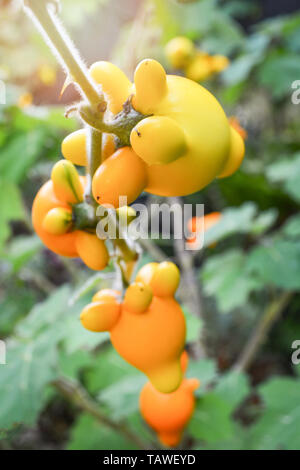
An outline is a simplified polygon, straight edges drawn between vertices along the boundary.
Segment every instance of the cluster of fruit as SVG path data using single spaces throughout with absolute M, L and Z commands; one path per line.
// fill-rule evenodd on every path
M 109 256 L 104 240 L 98 238 L 96 233 L 95 214 L 97 204 L 120 211 L 124 209 L 127 218 L 131 211 L 122 201 L 129 205 L 144 191 L 163 196 L 182 196 L 201 190 L 214 179 L 231 175 L 240 167 L 244 154 L 244 140 L 236 125 L 231 125 L 218 101 L 200 85 L 183 77 L 168 75 L 160 64 L 154 60 L 147 59 L 141 62 L 135 72 L 133 85 L 118 67 L 108 62 L 98 62 L 89 69 L 92 79 L 102 88 L 107 104 L 107 109 L 102 108 L 95 114 L 83 106 L 79 108 L 81 117 L 90 126 L 73 133 L 62 142 L 62 153 L 65 159 L 54 166 L 50 180 L 39 191 L 34 202 L 32 214 L 34 228 L 47 247 L 62 256 L 79 257 L 92 269 L 101 270 L 108 264 Z M 183 378 L 187 360 L 183 352 L 185 344 L 185 320 L 180 306 L 174 298 L 180 279 L 179 269 L 172 263 L 166 262 L 161 264 L 151 263 L 142 268 L 127 289 L 124 298 L 114 290 L 102 290 L 95 295 L 91 304 L 86 306 L 80 317 L 84 327 L 94 332 L 109 331 L 113 346 L 125 360 L 143 372 L 150 380 L 141 393 L 141 411 L 146 420 L 157 432 L 163 443 L 174 446 L 178 444 L 185 426 L 192 415 L 195 401 L 193 392 L 198 385 L 197 381 Z M 74 165 L 90 167 L 90 147 L 89 136 L 91 126 L 102 133 L 101 144 L 92 151 L 98 153 L 99 167 L 87 178 L 79 175 Z M 92 212 L 91 223 L 79 224 L 78 217 L 88 206 Z
M 200 190 L 206 186 L 215 178 L 229 176 L 239 168 L 244 156 L 244 142 L 241 136 L 229 122 L 221 106 L 211 93 L 199 85 L 183 77 L 166 74 L 162 66 L 155 60 L 146 59 L 139 64 L 136 70 L 133 85 L 118 67 L 108 62 L 97 62 L 90 68 L 90 73 L 95 82 L 101 86 L 108 103 L 108 112 L 116 123 L 124 112 L 123 107 L 128 108 L 128 135 L 124 142 L 105 133 L 102 161 L 93 179 L 93 195 L 98 204 L 119 207 L 120 196 L 126 196 L 129 205 L 144 191 L 161 196 L 183 196 Z M 68 136 L 63 142 L 62 151 L 64 157 L 77 165 L 87 165 L 87 129 L 82 129 Z M 130 127 L 131 110 L 139 114 L 139 120 Z
M 163 444 L 172 446 L 178 444 L 185 426 L 192 415 L 195 403 L 193 392 L 199 385 L 198 381 L 194 379 L 188 380 L 183 377 L 186 367 L 186 356 L 183 352 L 185 343 L 186 329 L 184 315 L 174 296 L 180 281 L 180 274 L 176 265 L 170 262 L 146 264 L 138 273 L 135 280 L 127 289 L 123 301 L 119 292 L 112 290 L 101 290 L 94 296 L 92 302 L 84 308 L 81 314 L 81 322 L 86 329 L 95 332 L 109 331 L 112 344 L 121 356 L 129 363 L 141 371 L 148 377 L 149 381 L 142 390 L 140 398 L 140 405 L 142 414 L 151 427 L 156 430 Z
M 187 78 L 197 82 L 202 82 L 212 77 L 226 69 L 229 65 L 229 60 L 226 56 L 220 55 L 212 55 L 197 49 L 192 41 L 185 37 L 175 37 L 167 43 L 165 50 L 167 58 L 171 66 L 175 69 L 182 71 Z
M 55 253 L 65 257 L 80 257 L 87 266 L 94 270 L 102 270 L 107 266 L 109 259 L 109 255 L 104 241 L 98 238 L 94 230 L 80 230 L 74 229 L 74 213 L 73 208 L 83 202 L 86 183 L 86 178 L 79 175 L 75 167 L 72 163 L 65 160 L 61 160 L 54 165 L 50 180 L 45 183 L 39 191 L 35 198 L 32 210 L 32 218 L 34 229 L 46 246 Z

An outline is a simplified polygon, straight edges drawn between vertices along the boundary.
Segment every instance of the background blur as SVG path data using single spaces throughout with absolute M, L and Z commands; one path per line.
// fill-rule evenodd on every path
M 205 203 L 205 212 L 220 211 L 223 215 L 219 224 L 207 232 L 205 248 L 194 255 L 183 275 L 187 284 L 192 278 L 195 295 L 184 289 L 178 294 L 188 322 L 189 376 L 201 379 L 196 411 L 181 446 L 186 449 L 300 449 L 300 367 L 292 363 L 293 342 L 300 339 L 300 104 L 295 96 L 300 75 L 300 13 L 298 0 L 201 0 L 192 4 L 180 4 L 175 0 L 62 0 L 62 19 L 88 65 L 97 60 L 111 60 L 122 67 L 131 77 L 139 60 L 150 56 L 159 60 L 173 74 L 165 58 L 164 46 L 173 36 L 184 35 L 193 40 L 202 51 L 229 56 L 231 64 L 224 72 L 204 83 L 218 98 L 229 116 L 236 115 L 248 133 L 246 157 L 241 169 L 231 178 L 214 182 L 200 193 L 184 198 L 184 202 Z M 93 292 L 114 282 L 113 266 L 95 276 L 78 261 L 62 259 L 45 249 L 32 230 L 30 214 L 33 199 L 39 187 L 48 179 L 54 162 L 61 158 L 60 144 L 65 135 L 79 127 L 78 121 L 64 118 L 64 106 L 77 99 L 76 91 L 71 85 L 60 98 L 65 76 L 16 0 L 1 0 L 0 5 L 0 78 L 6 89 L 6 104 L 0 104 L 0 336 L 7 344 L 7 365 L 0 365 L 0 449 L 137 449 L 137 435 L 147 448 L 160 448 L 155 436 L 143 422 L 138 411 L 138 396 L 145 377 L 123 361 L 112 349 L 105 334 L 97 335 L 83 331 L 78 319 L 82 306 L 89 302 Z M 182 246 L 161 239 L 146 245 L 142 262 L 169 257 L 184 265 Z M 160 202 L 160 198 L 142 195 L 147 202 Z

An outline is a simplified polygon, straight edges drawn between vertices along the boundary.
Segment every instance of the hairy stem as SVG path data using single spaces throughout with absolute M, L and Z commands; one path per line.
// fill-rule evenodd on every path
M 79 86 L 80 90 L 85 96 L 91 105 L 98 107 L 105 102 L 103 94 L 96 87 L 90 78 L 86 67 L 68 35 L 59 21 L 53 9 L 50 9 L 52 2 L 48 0 L 26 0 L 24 2 L 28 12 L 32 14 L 38 27 L 50 45 L 52 50 L 68 73 L 73 81 Z
M 245 371 L 249 368 L 263 343 L 268 335 L 275 322 L 278 320 L 284 309 L 288 304 L 294 293 L 289 291 L 287 292 L 283 292 L 279 297 L 269 304 L 265 311 L 261 317 L 243 351 L 242 352 L 240 357 L 237 362 L 233 367 L 233 370 L 240 372 Z
M 53 0 L 25 0 L 24 3 L 29 13 L 31 13 L 37 25 L 50 44 L 51 48 L 80 90 L 85 96 L 89 103 L 84 105 L 81 109 L 85 115 L 89 116 L 97 120 L 98 125 L 103 118 L 103 114 L 107 107 L 104 96 L 97 88 L 89 76 L 88 71 L 70 39 L 56 16 L 55 12 L 50 10 L 50 6 L 53 5 Z M 97 225 L 96 212 L 97 205 L 92 194 L 92 180 L 95 173 L 101 162 L 102 155 L 101 151 L 102 147 L 102 131 L 88 122 L 89 126 L 89 137 L 87 143 L 87 153 L 88 157 L 87 174 L 87 185 L 85 195 L 85 202 L 77 207 L 75 216 L 77 228 L 93 228 Z M 114 243 L 118 250 L 118 259 L 122 259 L 122 276 L 125 286 L 130 282 L 129 278 L 133 270 L 132 266 L 138 258 L 138 254 L 129 244 L 126 240 L 116 239 Z M 125 106 L 124 113 L 130 118 L 129 123 L 132 127 L 137 120 L 140 120 L 142 116 L 132 110 L 128 102 L 128 111 Z M 118 129 L 122 123 L 117 120 L 115 124 Z

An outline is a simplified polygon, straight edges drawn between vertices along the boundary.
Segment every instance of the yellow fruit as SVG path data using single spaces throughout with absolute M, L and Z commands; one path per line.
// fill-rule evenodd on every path
M 83 198 L 83 188 L 82 183 L 75 167 L 72 163 L 66 160 L 61 160 L 55 164 L 52 170 L 51 177 L 53 184 L 54 192 L 58 199 L 69 204 L 73 204 L 82 202 Z
M 225 56 L 221 55 L 213 55 L 211 59 L 211 64 L 213 72 L 218 73 L 222 72 L 224 70 L 228 67 L 230 63 L 229 59 Z
M 94 332 L 100 332 L 110 330 L 117 321 L 119 317 L 121 308 L 119 304 L 115 301 L 111 301 L 107 300 L 105 301 L 101 300 L 87 305 L 83 310 L 80 316 L 80 320 L 85 329 Z
M 70 161 L 76 165 L 83 166 L 87 165 L 87 153 L 86 149 L 87 141 L 87 129 L 81 129 L 72 133 L 65 138 L 62 143 L 62 153 L 65 159 Z
M 31 93 L 27 92 L 28 93 L 24 93 L 19 97 L 18 102 L 18 106 L 22 109 L 26 108 L 32 105 L 33 103 L 33 96 Z
M 182 69 L 186 67 L 189 63 L 193 57 L 195 53 L 195 49 L 194 45 L 192 41 L 185 37 L 175 37 L 167 43 L 165 50 L 166 51 L 166 55 L 171 66 L 178 69 Z
M 150 305 L 152 301 L 153 295 L 152 289 L 148 286 L 144 284 L 139 282 L 135 282 L 129 286 L 126 292 L 123 305 L 124 305 L 124 308 L 137 314 L 142 313 L 146 311 Z
M 146 185 L 146 172 L 145 165 L 130 147 L 123 147 L 102 163 L 94 175 L 92 188 L 94 197 L 98 204 L 112 206 L 117 209 L 122 202 L 119 198 L 126 197 L 125 204 L 130 204 L 135 201 Z
M 140 269 L 136 277 L 136 282 L 142 282 L 142 283 L 150 285 L 150 284 L 159 265 L 159 263 L 155 263 L 153 262 L 145 265 Z
M 61 235 L 66 233 L 70 230 L 72 223 L 72 214 L 71 210 L 60 207 L 57 207 L 52 209 L 48 212 L 43 220 L 42 226 L 44 230 L 50 234 L 55 235 Z
M 182 196 L 194 193 L 204 188 L 225 170 L 227 164 L 233 167 L 232 158 L 239 162 L 243 157 L 243 146 L 237 144 L 237 138 L 232 132 L 227 118 L 222 108 L 213 95 L 197 83 L 182 77 L 166 74 L 162 66 L 154 60 L 146 59 L 136 69 L 134 85 L 130 90 L 127 80 L 122 90 L 128 89 L 127 99 L 133 94 L 132 103 L 134 108 L 145 116 L 132 130 L 130 138 L 132 149 L 125 147 L 104 161 L 94 178 L 93 193 L 100 204 L 109 203 L 118 208 L 119 195 L 129 195 L 128 205 L 144 190 L 160 196 Z M 205 74 L 209 71 L 211 57 L 199 52 L 196 57 L 205 65 Z M 105 73 L 104 88 L 109 85 Z M 124 98 L 123 94 L 118 101 L 119 105 Z M 116 84 L 112 83 L 110 89 L 112 90 Z M 99 84 L 101 81 L 101 74 L 99 74 Z M 134 154 L 129 157 L 130 150 Z M 143 168 L 139 162 L 145 163 Z M 135 160 L 132 165 L 129 160 Z M 119 152 L 124 153 L 121 158 Z
M 178 268 L 174 263 L 170 262 L 164 262 L 159 264 L 150 282 L 150 285 L 153 290 L 154 295 L 161 297 L 166 297 L 174 295 L 179 285 L 180 281 L 180 272 Z
M 167 164 L 172 162 L 182 156 L 187 151 L 187 144 L 185 135 L 182 129 L 176 121 L 166 116 L 153 116 L 143 119 L 140 123 L 136 125 L 131 134 L 131 144 L 135 151 L 148 165 L 163 164 Z M 149 140 L 152 139 L 152 145 L 149 147 Z
M 145 115 L 153 113 L 155 108 L 167 94 L 167 79 L 165 71 L 161 64 L 154 60 L 145 59 L 140 63 L 136 69 L 134 77 L 135 89 L 135 94 L 132 100 L 132 104 L 136 110 Z
M 228 177 L 235 173 L 239 168 L 242 163 L 245 153 L 245 144 L 243 139 L 239 132 L 238 132 L 232 127 L 230 127 L 231 131 L 231 147 L 228 161 L 227 161 L 225 166 L 222 171 L 218 176 L 218 178 L 223 178 Z
M 196 82 L 206 81 L 213 73 L 211 62 L 211 57 L 206 54 L 202 53 L 198 53 L 195 57 L 190 63 L 185 70 L 185 74 L 187 78 L 192 80 Z
M 38 73 L 39 78 L 42 83 L 47 86 L 51 86 L 55 84 L 56 80 L 56 69 L 50 65 L 44 64 L 39 68 Z
M 104 269 L 107 265 L 109 260 L 109 255 L 104 241 L 99 239 L 96 234 L 80 231 L 77 235 L 76 242 L 76 246 L 78 254 L 85 264 L 91 269 L 99 271 Z
M 68 160 L 75 165 L 82 166 L 87 166 L 88 162 L 87 153 L 87 129 L 83 128 L 74 132 L 70 134 L 63 140 L 62 145 L 62 154 L 66 160 Z M 104 160 L 110 156 L 115 152 L 115 145 L 114 136 L 110 134 L 103 134 L 102 145 L 102 160 Z M 100 156 L 100 148 L 99 150 L 99 158 Z
M 103 92 L 106 94 L 108 101 L 110 111 L 114 114 L 118 113 L 121 111 L 124 104 L 128 99 L 132 85 L 124 73 L 115 65 L 109 62 L 104 61 L 100 61 L 93 64 L 90 69 L 90 74 L 97 84 L 101 84 Z
M 120 292 L 112 289 L 103 289 L 99 291 L 93 296 L 93 302 L 101 301 L 105 302 L 110 301 L 118 301 L 118 300 L 120 296 Z

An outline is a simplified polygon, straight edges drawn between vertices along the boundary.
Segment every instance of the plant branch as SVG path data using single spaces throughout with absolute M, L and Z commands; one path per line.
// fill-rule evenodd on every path
M 56 16 L 54 9 L 49 7 L 53 6 L 53 2 L 46 0 L 24 0 L 26 9 L 33 17 L 38 27 L 50 45 L 53 51 L 73 81 L 79 86 L 80 90 L 85 96 L 89 102 L 94 107 L 101 107 L 101 104 L 105 103 L 104 96 L 91 80 L 87 69 L 71 40 Z
M 80 110 L 80 115 L 94 119 L 101 128 L 100 123 L 103 118 L 103 114 L 107 107 L 103 93 L 98 90 L 91 79 L 87 69 L 70 39 L 56 16 L 54 11 L 50 11 L 50 7 L 54 0 L 24 0 L 27 11 L 31 13 L 37 25 L 48 41 L 53 51 L 58 57 L 72 79 L 78 86 L 89 102 L 88 104 L 81 105 Z M 97 204 L 92 195 L 92 180 L 95 172 L 101 163 L 102 155 L 101 151 L 102 147 L 102 134 L 101 129 L 96 129 L 92 122 L 88 122 L 89 126 L 89 136 L 87 144 L 88 165 L 87 166 L 87 186 L 85 194 L 85 203 L 77 207 L 77 223 L 81 229 L 85 228 L 82 224 L 87 223 L 87 227 L 93 227 L 97 224 L 96 215 L 96 210 Z M 122 258 L 122 276 L 126 285 L 130 281 L 129 277 L 132 271 L 132 266 L 138 257 L 138 253 L 133 249 L 125 239 L 116 239 L 113 244 L 118 248 L 119 258 Z M 130 101 L 124 107 L 124 113 L 127 117 L 129 127 L 135 125 L 143 116 L 131 109 Z M 124 126 L 123 115 L 121 114 L 116 120 L 113 126 L 110 130 Z
M 279 318 L 292 297 L 294 292 L 288 291 L 282 293 L 279 297 L 270 303 L 261 317 L 250 338 L 236 363 L 233 367 L 233 370 L 240 372 L 246 371 L 249 368 L 263 343 L 268 335 L 274 324 Z
M 191 313 L 198 316 L 203 320 L 203 313 L 202 302 L 200 292 L 200 285 L 195 275 L 194 262 L 194 258 L 191 252 L 187 251 L 185 248 L 185 242 L 183 234 L 180 239 L 174 239 L 174 249 L 182 272 L 183 282 L 184 284 L 181 297 L 183 302 Z M 182 199 L 178 197 L 169 198 L 170 205 L 180 205 L 182 208 Z M 182 220 L 175 217 L 174 224 L 180 224 L 182 229 Z M 201 351 L 198 352 L 203 358 L 205 355 L 203 345 L 201 343 Z M 179 229 L 174 231 L 180 233 Z
M 62 377 L 52 382 L 52 385 L 69 401 L 74 404 L 82 410 L 92 416 L 101 424 L 120 434 L 125 438 L 130 441 L 139 449 L 147 450 L 147 448 L 142 440 L 134 433 L 130 430 L 126 424 L 122 423 L 118 423 L 114 421 L 101 411 L 99 405 L 90 397 L 85 389 L 78 383 Z
M 88 129 L 87 156 L 88 156 L 87 175 L 87 181 L 85 193 L 85 199 L 88 203 L 93 205 L 95 207 L 97 206 L 92 193 L 92 183 L 93 177 L 97 169 L 100 165 L 102 160 L 102 133 L 90 127 Z

